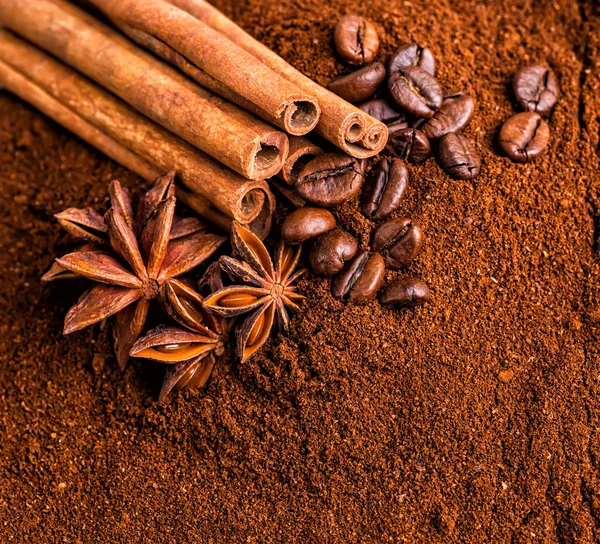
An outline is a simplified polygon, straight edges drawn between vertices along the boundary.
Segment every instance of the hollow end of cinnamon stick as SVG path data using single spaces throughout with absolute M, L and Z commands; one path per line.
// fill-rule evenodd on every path
M 355 143 L 360 141 L 364 137 L 366 130 L 366 123 L 365 116 L 360 113 L 352 113 L 345 118 L 340 128 L 340 133 L 344 144 L 345 143 Z
M 271 230 L 273 215 L 276 205 L 275 197 L 268 189 L 264 194 L 265 197 L 263 201 L 263 205 L 258 216 L 256 218 L 245 225 L 248 229 L 255 233 L 261 240 L 265 239 Z
M 362 145 L 369 150 L 375 150 L 377 153 L 383 149 L 387 142 L 388 133 L 387 127 L 382 123 L 377 121 L 368 126 L 365 134 L 361 141 Z
M 242 194 L 239 203 L 239 211 L 235 219 L 243 223 L 248 223 L 260 215 L 265 202 L 265 194 L 263 190 L 259 188 L 252 187 L 246 192 Z
M 176 190 L 176 198 L 195 212 L 204 217 L 226 232 L 230 231 L 233 219 L 227 216 L 212 206 L 210 202 L 203 197 L 191 191 L 185 186 L 178 184 Z M 252 220 L 241 223 L 254 233 L 262 240 L 269 234 L 272 224 L 272 217 L 276 204 L 275 199 L 271 192 L 267 189 L 255 188 L 249 198 L 253 200 L 253 206 L 260 202 L 260 207 L 257 214 Z
M 286 135 L 277 131 L 263 134 L 260 139 L 252 143 L 250 151 L 251 160 L 249 162 L 250 165 L 244 174 L 248 179 L 257 180 L 262 180 L 276 175 L 281 169 L 288 155 L 289 149 L 288 139 Z
M 314 144 L 308 139 L 301 137 L 289 137 L 289 154 L 281 170 L 278 174 L 278 177 L 290 185 L 294 185 L 302 168 L 314 158 L 323 154 L 323 150 L 318 146 Z
M 295 99 L 286 106 L 282 117 L 283 127 L 289 135 L 300 136 L 306 134 L 315 128 L 320 118 L 320 109 L 316 101 L 305 97 L 301 98 Z

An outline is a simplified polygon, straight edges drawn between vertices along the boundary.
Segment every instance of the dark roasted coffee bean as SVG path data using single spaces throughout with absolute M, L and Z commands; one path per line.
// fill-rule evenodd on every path
M 414 278 L 404 278 L 391 282 L 381 293 L 379 299 L 381 304 L 385 306 L 412 307 L 424 304 L 430 301 L 431 297 L 430 291 L 426 283 L 421 280 Z
M 385 69 L 383 64 L 379 62 L 375 62 L 349 74 L 339 77 L 331 82 L 327 88 L 339 96 L 352 103 L 360 102 L 369 99 L 376 91 L 385 79 Z
M 378 227 L 374 233 L 372 246 L 375 251 L 382 252 L 385 256 L 386 263 L 390 268 L 395 269 L 406 266 L 412 262 L 420 252 L 423 242 L 424 236 L 422 230 L 408 218 L 395 218 L 387 221 Z
M 400 125 L 396 125 L 388 127 L 388 141 L 386 147 L 386 151 L 396 157 L 415 163 L 419 163 L 427 159 L 431 153 L 431 147 L 428 139 L 422 131 L 417 129 Z
M 502 125 L 499 135 L 499 145 L 502 150 L 509 158 L 515 162 L 525 163 L 531 161 L 545 150 L 549 140 L 549 127 L 547 123 L 539 114 L 532 112 L 525 112 L 514 115 L 510 118 Z
M 432 75 L 435 75 L 435 60 L 433 55 L 429 49 L 416 43 L 409 43 L 401 45 L 392 55 L 389 61 L 388 68 L 389 77 L 399 70 L 411 66 L 416 66 L 426 71 Z
M 388 125 L 400 122 L 406 122 L 406 113 L 396 108 L 384 99 L 375 99 L 360 105 L 359 109 L 378 120 Z
M 558 81 L 553 71 L 547 68 L 540 66 L 533 65 L 522 68 L 515 74 L 512 84 L 514 94 L 518 102 L 524 109 L 542 114 L 550 112 L 556 103 L 560 92 Z
M 395 159 L 390 162 L 384 159 L 376 166 L 368 177 L 363 192 L 363 196 L 362 211 L 364 215 L 374 220 L 380 220 L 388 216 L 398 208 L 408 185 L 409 176 L 407 168 L 401 160 Z
M 452 132 L 458 132 L 467 126 L 474 112 L 475 102 L 471 97 L 460 92 L 455 92 L 450 94 L 445 95 L 444 100 L 440 108 L 434 114 L 421 128 L 421 129 L 430 140 L 438 139 L 445 134 Z
M 309 207 L 302 207 L 291 213 L 285 220 L 281 229 L 282 239 L 288 244 L 297 244 L 309 239 L 323 234 L 335 228 L 336 224 L 336 220 L 332 213 L 326 209 Z
M 296 184 L 296 189 L 300 196 L 309 202 L 317 205 L 327 207 L 339 204 L 349 199 L 359 191 L 363 180 L 363 171 L 359 162 L 353 158 L 343 153 L 327 153 L 312 160 L 300 171 Z
M 338 52 L 342 58 L 351 63 L 356 64 L 364 64 L 372 61 L 379 47 L 379 39 L 374 25 L 368 20 L 358 15 L 351 14 L 343 17 L 338 23 L 334 32 L 334 41 Z
M 388 85 L 391 96 L 398 105 L 417 116 L 427 118 L 432 117 L 435 111 L 442 105 L 443 97 L 443 91 L 442 87 L 436 78 L 421 68 L 411 66 L 406 68 L 401 69 L 393 74 L 388 81 Z
M 310 264 L 313 271 L 317 274 L 327 276 L 332 276 L 340 272 L 343 268 L 346 262 L 353 258 L 357 251 L 358 247 L 357 241 L 352 235 L 345 231 L 337 229 L 327 233 L 316 242 L 310 254 Z
M 360 250 L 348 267 L 333 280 L 332 285 L 332 295 L 338 298 L 344 298 L 347 296 L 351 301 L 360 302 L 374 297 L 384 280 L 385 268 L 385 264 L 382 256 L 377 253 L 370 253 L 364 250 Z
M 481 158 L 472 141 L 461 134 L 453 133 L 443 135 L 439 142 L 438 153 L 440 162 L 445 171 L 457 179 L 470 180 L 478 176 L 481 168 Z

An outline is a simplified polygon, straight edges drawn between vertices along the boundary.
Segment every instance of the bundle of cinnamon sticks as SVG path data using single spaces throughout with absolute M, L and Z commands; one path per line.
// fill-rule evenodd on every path
M 265 179 L 278 175 L 289 182 L 296 161 L 305 154 L 318 154 L 318 148 L 303 136 L 314 131 L 354 157 L 365 158 L 377 154 L 387 142 L 386 126 L 307 78 L 203 0 L 86 0 L 113 22 L 110 26 L 67 0 L 1 0 L 0 11 L 0 84 L 30 103 L 92 145 L 149 181 L 175 167 L 181 182 L 178 196 L 189 206 L 224 229 L 234 220 L 247 225 L 262 238 L 269 232 L 274 200 Z

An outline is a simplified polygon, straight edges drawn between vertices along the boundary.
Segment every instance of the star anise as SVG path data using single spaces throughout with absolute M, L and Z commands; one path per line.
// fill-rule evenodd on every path
M 69 208 L 60 213 L 53 215 L 65 230 L 76 239 L 88 242 L 80 247 L 77 251 L 95 251 L 100 252 L 105 251 L 101 246 L 109 244 L 108 235 L 108 229 L 103 216 L 92 208 Z M 197 217 L 188 217 L 184 218 L 174 215 L 169 239 L 170 241 L 206 231 L 206 224 Z M 173 172 L 168 175 L 159 178 L 147 194 L 147 200 L 139 209 L 145 209 L 147 213 L 152 206 L 158 204 L 159 200 L 154 195 L 164 193 L 165 186 L 174 174 Z M 70 272 L 54 262 L 51 267 L 42 277 L 42 281 L 48 282 L 63 279 L 71 279 L 79 276 Z M 138 226 L 136 231 L 139 231 L 139 224 L 143 218 L 138 215 Z M 126 187 L 121 189 L 128 194 Z
M 247 285 L 235 285 L 223 288 L 208 296 L 204 301 L 204 308 L 209 312 L 225 317 L 232 317 L 251 312 L 236 329 L 236 352 L 243 362 L 256 353 L 269 337 L 276 314 L 280 329 L 287 330 L 289 321 L 288 308 L 299 311 L 297 303 L 306 298 L 298 293 L 294 284 L 305 270 L 296 271 L 301 251 L 301 246 L 288 246 L 280 243 L 276 250 L 274 263 L 262 241 L 254 234 L 234 221 L 231 233 L 231 241 L 235 254 L 242 260 L 224 256 L 219 261 L 223 270 L 228 273 L 230 277 L 242 280 Z
M 161 325 L 137 341 L 130 352 L 131 356 L 162 362 L 169 366 L 164 378 L 159 400 L 165 398 L 170 391 L 203 386 L 209 378 L 216 361 L 214 357 L 222 355 L 228 336 L 231 321 L 208 313 L 202 308 L 203 298 L 201 294 L 195 291 L 185 283 L 178 280 L 171 280 L 165 287 L 164 309 L 181 326 L 177 327 Z M 221 289 L 223 284 L 218 263 L 213 263 L 207 270 L 200 282 L 200 290 L 211 292 Z
M 174 278 L 191 270 L 207 259 L 226 239 L 218 235 L 196 233 L 170 241 L 176 201 L 174 194 L 174 172 L 157 179 L 140 203 L 135 220 L 129 193 L 116 181 L 111 182 L 109 189 L 111 205 L 104 218 L 110 246 L 85 247 L 56 260 L 59 266 L 71 273 L 93 280 L 98 283 L 81 296 L 77 304 L 70 309 L 65 319 L 64 334 L 69 334 L 116 314 L 115 335 L 117 359 L 121 368 L 125 368 L 131 348 L 143 330 L 151 301 L 160 296 L 164 298 L 167 287 Z M 94 221 L 93 233 L 103 231 L 98 222 Z

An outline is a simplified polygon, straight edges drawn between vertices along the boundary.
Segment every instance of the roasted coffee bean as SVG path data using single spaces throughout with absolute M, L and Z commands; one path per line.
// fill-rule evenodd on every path
M 317 274 L 327 276 L 332 276 L 340 272 L 343 268 L 346 262 L 353 258 L 358 249 L 358 244 L 356 239 L 349 233 L 340 229 L 336 229 L 327 233 L 316 242 L 310 254 L 310 264 L 313 271 Z
M 382 256 L 377 253 L 370 253 L 364 250 L 360 250 L 347 268 L 332 281 L 332 293 L 335 298 L 344 298 L 347 296 L 351 301 L 360 302 L 374 297 L 384 280 L 385 268 L 385 264 Z
M 349 199 L 359 191 L 363 180 L 363 170 L 360 163 L 352 157 L 342 153 L 328 153 L 313 159 L 301 170 L 296 183 L 296 189 L 300 196 L 309 202 L 317 205 L 327 207 L 339 204 Z
M 412 307 L 424 304 L 430 301 L 431 297 L 430 291 L 426 283 L 421 280 L 414 278 L 404 278 L 391 282 L 381 293 L 379 299 L 381 304 L 387 307 L 391 306 L 404 307 Z
M 383 64 L 379 62 L 375 62 L 349 74 L 339 77 L 331 82 L 327 88 L 339 96 L 352 103 L 360 102 L 369 99 L 376 91 L 385 79 L 385 68 Z
M 408 265 L 416 258 L 422 247 L 424 236 L 422 230 L 408 218 L 395 218 L 387 221 L 378 227 L 374 233 L 372 246 L 375 251 L 382 252 L 385 256 L 385 262 L 390 268 L 395 269 Z
M 391 76 L 399 70 L 411 66 L 416 66 L 426 71 L 432 75 L 435 75 L 435 60 L 431 51 L 427 48 L 423 47 L 416 43 L 407 43 L 401 45 L 392 55 L 388 64 L 388 75 Z
M 414 128 L 403 126 L 400 124 L 388 127 L 388 141 L 385 149 L 389 153 L 398 158 L 406 160 L 415 163 L 419 163 L 427 159 L 431 153 L 431 147 L 428 139 L 422 131 Z
M 421 129 L 430 140 L 438 139 L 445 134 L 452 132 L 458 132 L 467 126 L 474 112 L 475 102 L 472 98 L 461 92 L 455 92 L 445 95 L 444 100 L 440 108 L 434 114 L 421 128 Z
M 547 68 L 533 65 L 522 68 L 515 74 L 512 84 L 514 94 L 518 102 L 524 109 L 542 114 L 550 112 L 556 103 L 560 92 L 558 81 L 553 71 Z
M 379 47 L 379 40 L 377 32 L 373 24 L 368 20 L 358 15 L 352 14 L 343 17 L 338 23 L 334 32 L 334 41 L 338 52 L 342 58 L 351 63 L 356 64 L 364 64 L 372 61 Z
M 292 212 L 285 220 L 281 229 L 282 239 L 288 244 L 297 244 L 325 233 L 335 228 L 336 224 L 336 220 L 332 213 L 326 209 L 309 207 L 302 207 Z
M 401 160 L 395 159 L 390 162 L 384 159 L 376 166 L 367 178 L 363 194 L 362 212 L 367 217 L 377 221 L 382 219 L 388 216 L 398 208 L 408 185 L 409 174 L 405 165 Z
M 389 78 L 388 83 L 389 90 L 392 97 L 397 104 L 417 116 L 427 118 L 432 117 L 435 111 L 442 105 L 443 97 L 443 91 L 442 87 L 435 77 L 421 68 L 409 66 L 411 67 L 403 68 L 396 72 Z
M 525 112 L 514 115 L 510 118 L 502 125 L 499 135 L 499 145 L 502 150 L 509 158 L 515 162 L 524 163 L 531 161 L 545 150 L 549 140 L 549 127 L 547 123 L 539 114 L 532 112 Z
M 453 133 L 447 133 L 439 140 L 438 153 L 440 162 L 445 171 L 457 179 L 470 180 L 478 176 L 481 168 L 481 158 L 472 141 L 461 134 Z
M 406 122 L 407 120 L 405 112 L 396 108 L 384 99 L 375 99 L 360 105 L 359 108 L 360 109 L 369 115 L 382 122 L 389 125 L 399 122 Z

